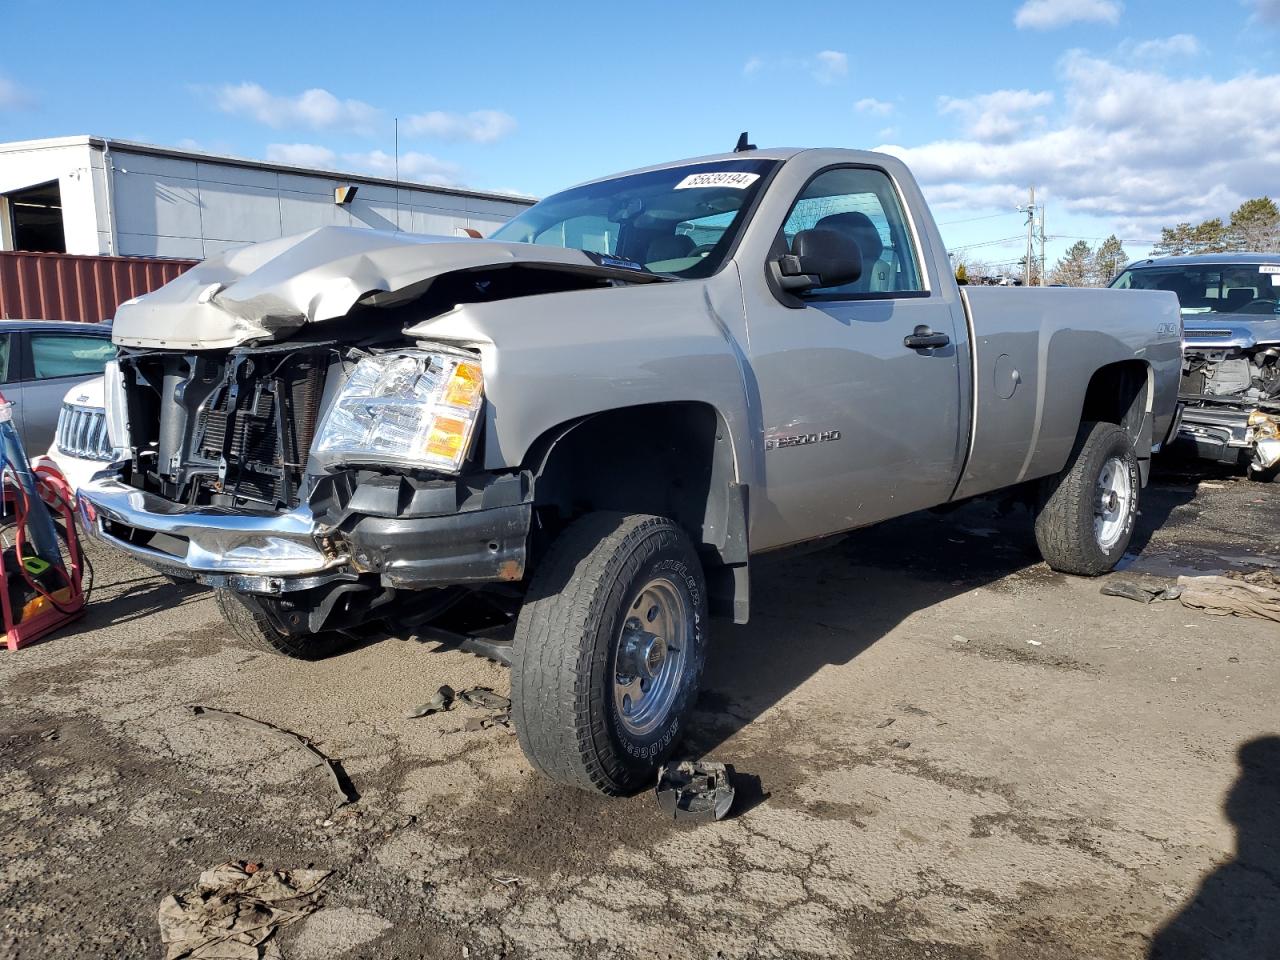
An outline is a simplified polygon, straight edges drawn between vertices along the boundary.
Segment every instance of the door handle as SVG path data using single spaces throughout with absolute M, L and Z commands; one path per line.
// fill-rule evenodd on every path
M 934 333 L 928 325 L 919 325 L 914 330 L 912 334 L 905 337 L 903 341 L 905 347 L 916 350 L 944 347 L 950 344 L 950 337 L 945 333 Z

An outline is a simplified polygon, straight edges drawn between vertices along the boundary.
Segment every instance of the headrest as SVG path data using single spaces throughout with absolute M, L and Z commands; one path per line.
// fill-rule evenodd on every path
M 851 237 L 858 243 L 864 261 L 869 265 L 880 258 L 884 246 L 879 233 L 871 219 L 861 212 L 844 212 L 826 216 L 817 222 L 815 228 L 834 230 Z

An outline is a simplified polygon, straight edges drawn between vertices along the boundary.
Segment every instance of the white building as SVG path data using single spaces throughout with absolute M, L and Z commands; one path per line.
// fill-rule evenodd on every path
M 80 254 L 203 259 L 236 245 L 271 239 L 325 225 L 361 226 L 435 235 L 486 235 L 534 201 L 521 197 L 324 171 L 90 136 L 0 143 L 0 250 L 31 250 Z

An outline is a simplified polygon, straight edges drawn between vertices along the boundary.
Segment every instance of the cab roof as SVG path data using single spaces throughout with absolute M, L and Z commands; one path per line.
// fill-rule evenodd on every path
M 1138 269 L 1150 267 L 1194 265 L 1207 266 L 1253 265 L 1260 264 L 1280 264 L 1280 253 L 1244 252 L 1221 253 L 1145 258 L 1131 262 L 1125 269 Z

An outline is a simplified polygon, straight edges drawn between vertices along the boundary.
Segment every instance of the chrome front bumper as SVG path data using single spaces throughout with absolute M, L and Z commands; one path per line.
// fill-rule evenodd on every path
M 218 585 L 231 576 L 246 576 L 264 581 L 276 578 L 308 578 L 347 564 L 348 558 L 329 546 L 305 504 L 286 513 L 261 515 L 208 507 L 186 507 L 109 478 L 95 478 L 78 491 L 78 505 L 84 527 L 95 537 L 155 567 Z M 155 538 L 163 547 L 138 543 L 129 538 L 134 532 L 163 535 Z

